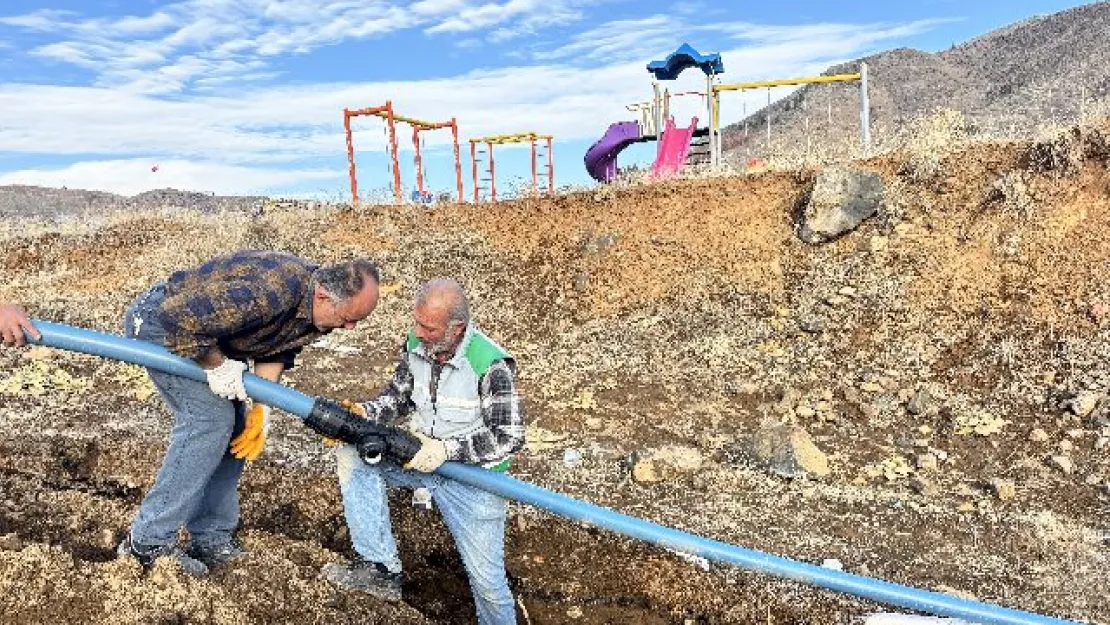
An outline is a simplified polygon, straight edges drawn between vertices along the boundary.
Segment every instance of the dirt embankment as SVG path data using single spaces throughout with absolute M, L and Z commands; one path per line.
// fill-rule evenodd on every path
M 532 430 L 515 472 L 520 478 L 637 516 L 723 540 L 811 562 L 838 558 L 849 571 L 1071 618 L 1110 623 L 1106 521 L 1110 434 L 1108 342 L 1110 191 L 1104 134 L 1065 136 L 1058 145 L 980 145 L 949 154 L 926 176 L 903 155 L 858 164 L 881 173 L 889 189 L 885 212 L 844 238 L 813 248 L 794 238 L 792 220 L 816 172 L 695 180 L 495 205 L 288 211 L 247 214 L 103 218 L 80 226 L 40 226 L 0 235 L 0 269 L 7 289 L 46 318 L 116 332 L 123 305 L 149 282 L 214 253 L 249 245 L 286 249 L 325 261 L 365 252 L 383 263 L 386 297 L 367 326 L 311 349 L 289 380 L 306 393 L 365 398 L 384 381 L 407 322 L 409 297 L 424 278 L 452 274 L 469 287 L 477 321 L 518 356 Z M 169 427 L 168 413 L 136 369 L 68 353 L 0 351 L 0 622 L 244 623 L 293 622 L 368 623 L 470 622 L 472 607 L 460 563 L 441 521 L 394 498 L 396 528 L 409 578 L 403 605 L 392 606 L 331 588 L 316 576 L 322 564 L 351 554 L 329 452 L 291 418 L 282 418 L 264 457 L 248 469 L 243 488 L 243 537 L 252 557 L 201 581 L 162 565 L 149 572 L 113 559 L 112 548 L 154 476 Z M 714 564 L 707 570 L 679 556 L 515 505 L 507 536 L 507 564 L 515 591 L 531 623 L 845 623 L 879 606 Z M 823 479 L 783 479 L 745 461 L 744 440 L 769 420 L 803 426 L 828 456 L 832 474 Z M 630 465 L 655 457 L 659 481 L 632 479 Z M 566 448 L 581 451 L 582 465 L 564 466 Z

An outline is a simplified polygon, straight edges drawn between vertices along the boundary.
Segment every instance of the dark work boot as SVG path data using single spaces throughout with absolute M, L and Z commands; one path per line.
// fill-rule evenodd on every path
M 322 577 L 343 588 L 367 593 L 385 601 L 396 602 L 401 601 L 402 595 L 403 573 L 391 573 L 383 564 L 365 560 L 360 560 L 351 564 L 329 563 L 324 566 L 321 572 Z
M 232 538 L 225 542 L 206 544 L 191 544 L 186 552 L 188 556 L 203 563 L 210 569 L 231 563 L 247 556 L 248 552 L 244 549 L 236 539 Z
M 117 548 L 117 556 L 122 557 L 135 557 L 145 569 L 151 567 L 158 558 L 167 557 L 177 562 L 185 573 L 195 577 L 205 576 L 209 572 L 207 566 L 202 562 L 187 555 L 180 545 L 176 543 L 165 545 L 140 545 L 132 542 L 130 535 L 127 535 Z

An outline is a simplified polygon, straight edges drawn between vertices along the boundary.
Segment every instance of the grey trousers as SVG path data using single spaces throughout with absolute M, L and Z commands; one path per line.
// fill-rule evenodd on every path
M 186 527 L 194 544 L 213 545 L 229 541 L 239 522 L 238 483 L 245 461 L 234 458 L 229 451 L 229 441 L 244 428 L 245 407 L 242 402 L 233 402 L 213 394 L 206 383 L 149 369 L 148 375 L 175 417 L 167 451 L 153 486 L 147 493 L 131 526 L 131 540 L 142 547 L 176 543 L 179 528 Z M 156 285 L 137 298 L 127 310 L 124 321 L 126 336 L 163 345 L 166 334 L 159 322 L 156 312 L 164 296 L 164 286 Z

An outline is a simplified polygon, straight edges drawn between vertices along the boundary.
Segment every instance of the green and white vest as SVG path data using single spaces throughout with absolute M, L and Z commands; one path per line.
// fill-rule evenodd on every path
M 513 360 L 509 353 L 471 324 L 466 328 L 461 342 L 453 357 L 442 365 L 435 403 L 431 402 L 430 387 L 434 360 L 414 333 L 410 332 L 406 344 L 407 360 L 414 379 L 412 398 L 416 408 L 410 425 L 428 436 L 441 439 L 465 437 L 484 426 L 479 388 L 479 380 L 496 360 Z

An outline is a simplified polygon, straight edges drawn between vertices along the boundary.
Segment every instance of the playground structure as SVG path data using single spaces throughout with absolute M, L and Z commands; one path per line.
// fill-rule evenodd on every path
M 587 152 L 584 159 L 588 173 L 598 182 L 611 182 L 618 175 L 617 154 L 632 144 L 650 141 L 658 141 L 656 158 L 652 166 L 652 175 L 667 176 L 680 172 L 686 164 L 697 161 L 719 166 L 723 161 L 720 121 L 721 92 L 742 91 L 764 88 L 768 89 L 767 122 L 768 145 L 771 138 L 770 91 L 773 87 L 858 81 L 860 85 L 860 115 L 861 143 L 865 150 L 870 147 L 870 127 L 867 65 L 862 62 L 858 73 L 725 84 L 718 84 L 718 76 L 724 72 L 723 62 L 719 54 L 702 55 L 688 44 L 684 43 L 664 60 L 650 62 L 646 68 L 653 75 L 652 85 L 655 96 L 650 100 L 628 105 L 627 110 L 638 114 L 639 120 L 612 123 L 603 135 Z M 708 121 L 707 127 L 697 128 L 696 116 L 689 127 L 676 126 L 671 114 L 672 97 L 695 96 L 704 99 Z M 660 81 L 674 81 L 685 69 L 699 68 L 706 76 L 706 90 L 671 93 L 669 89 L 661 89 Z M 706 143 L 696 144 L 694 138 L 707 137 Z M 747 130 L 747 119 L 744 115 L 745 134 Z
M 353 206 L 359 204 L 356 164 L 351 123 L 351 118 L 359 116 L 374 116 L 386 120 L 387 145 L 392 181 L 391 186 L 396 203 L 403 203 L 403 189 L 400 176 L 396 122 L 406 123 L 413 128 L 412 138 L 414 147 L 414 165 L 416 184 L 412 197 L 413 201 L 429 203 L 432 199 L 431 194 L 425 189 L 424 169 L 423 165 L 421 132 L 447 128 L 451 128 L 453 144 L 458 198 L 459 203 L 465 202 L 461 168 L 461 162 L 457 122 L 454 117 L 445 122 L 429 122 L 395 114 L 391 100 L 387 100 L 382 106 L 359 109 L 344 109 L 344 125 L 348 155 L 351 192 Z
M 771 100 L 770 90 L 775 87 L 859 81 L 860 87 L 860 127 L 861 145 L 866 149 L 870 147 L 871 140 L 870 131 L 868 83 L 868 71 L 866 63 L 861 62 L 859 73 L 760 81 L 713 85 L 712 90 L 713 96 L 711 100 L 713 119 L 713 132 L 719 134 L 720 93 L 728 91 L 742 91 L 766 88 L 768 101 L 766 108 L 766 125 L 767 141 L 770 145 L 772 124 L 770 112 Z M 722 162 L 721 143 L 717 141 L 712 156 L 712 165 L 718 165 Z M 744 133 L 747 134 L 747 116 L 744 114 Z M 829 114 L 831 124 L 831 104 Z M 806 122 L 808 131 L 808 116 Z M 807 142 L 809 137 L 807 132 Z
M 541 178 L 546 182 L 546 193 L 554 194 L 553 136 L 532 132 L 520 133 L 473 138 L 469 139 L 474 190 L 473 197 L 475 203 L 481 201 L 481 191 L 488 190 L 489 201 L 497 201 L 496 174 L 494 154 L 494 146 L 515 143 L 530 143 L 532 194 L 537 197 L 542 193 Z M 487 175 L 481 178 L 479 167 L 479 156 L 485 156 L 486 169 L 482 172 Z M 537 142 L 546 142 L 546 145 L 541 144 L 541 149 L 545 149 L 544 155 L 538 153 Z M 540 160 L 546 160 L 546 164 L 542 166 L 544 172 L 540 172 Z M 489 182 L 489 187 L 482 186 L 480 182 Z M 485 149 L 479 149 L 478 144 L 485 144 Z
M 606 132 L 587 152 L 584 159 L 588 173 L 598 182 L 610 182 L 617 176 L 617 155 L 628 146 L 638 142 L 657 141 L 657 155 L 651 173 L 656 176 L 672 175 L 680 171 L 690 156 L 693 137 L 707 136 L 709 154 L 715 153 L 719 135 L 713 126 L 714 114 L 711 94 L 716 76 L 724 72 L 724 66 L 719 54 L 702 55 L 685 43 L 663 61 L 652 61 L 646 68 L 653 76 L 654 99 L 626 107 L 631 111 L 640 113 L 640 121 L 618 122 L 609 126 Z M 703 97 L 707 102 L 707 117 L 711 122 L 707 127 L 698 129 L 696 116 L 688 128 L 677 126 L 670 114 L 671 98 L 690 95 Z M 699 68 L 706 76 L 706 92 L 690 91 L 671 94 L 669 90 L 661 90 L 660 81 L 674 81 L 686 68 Z

